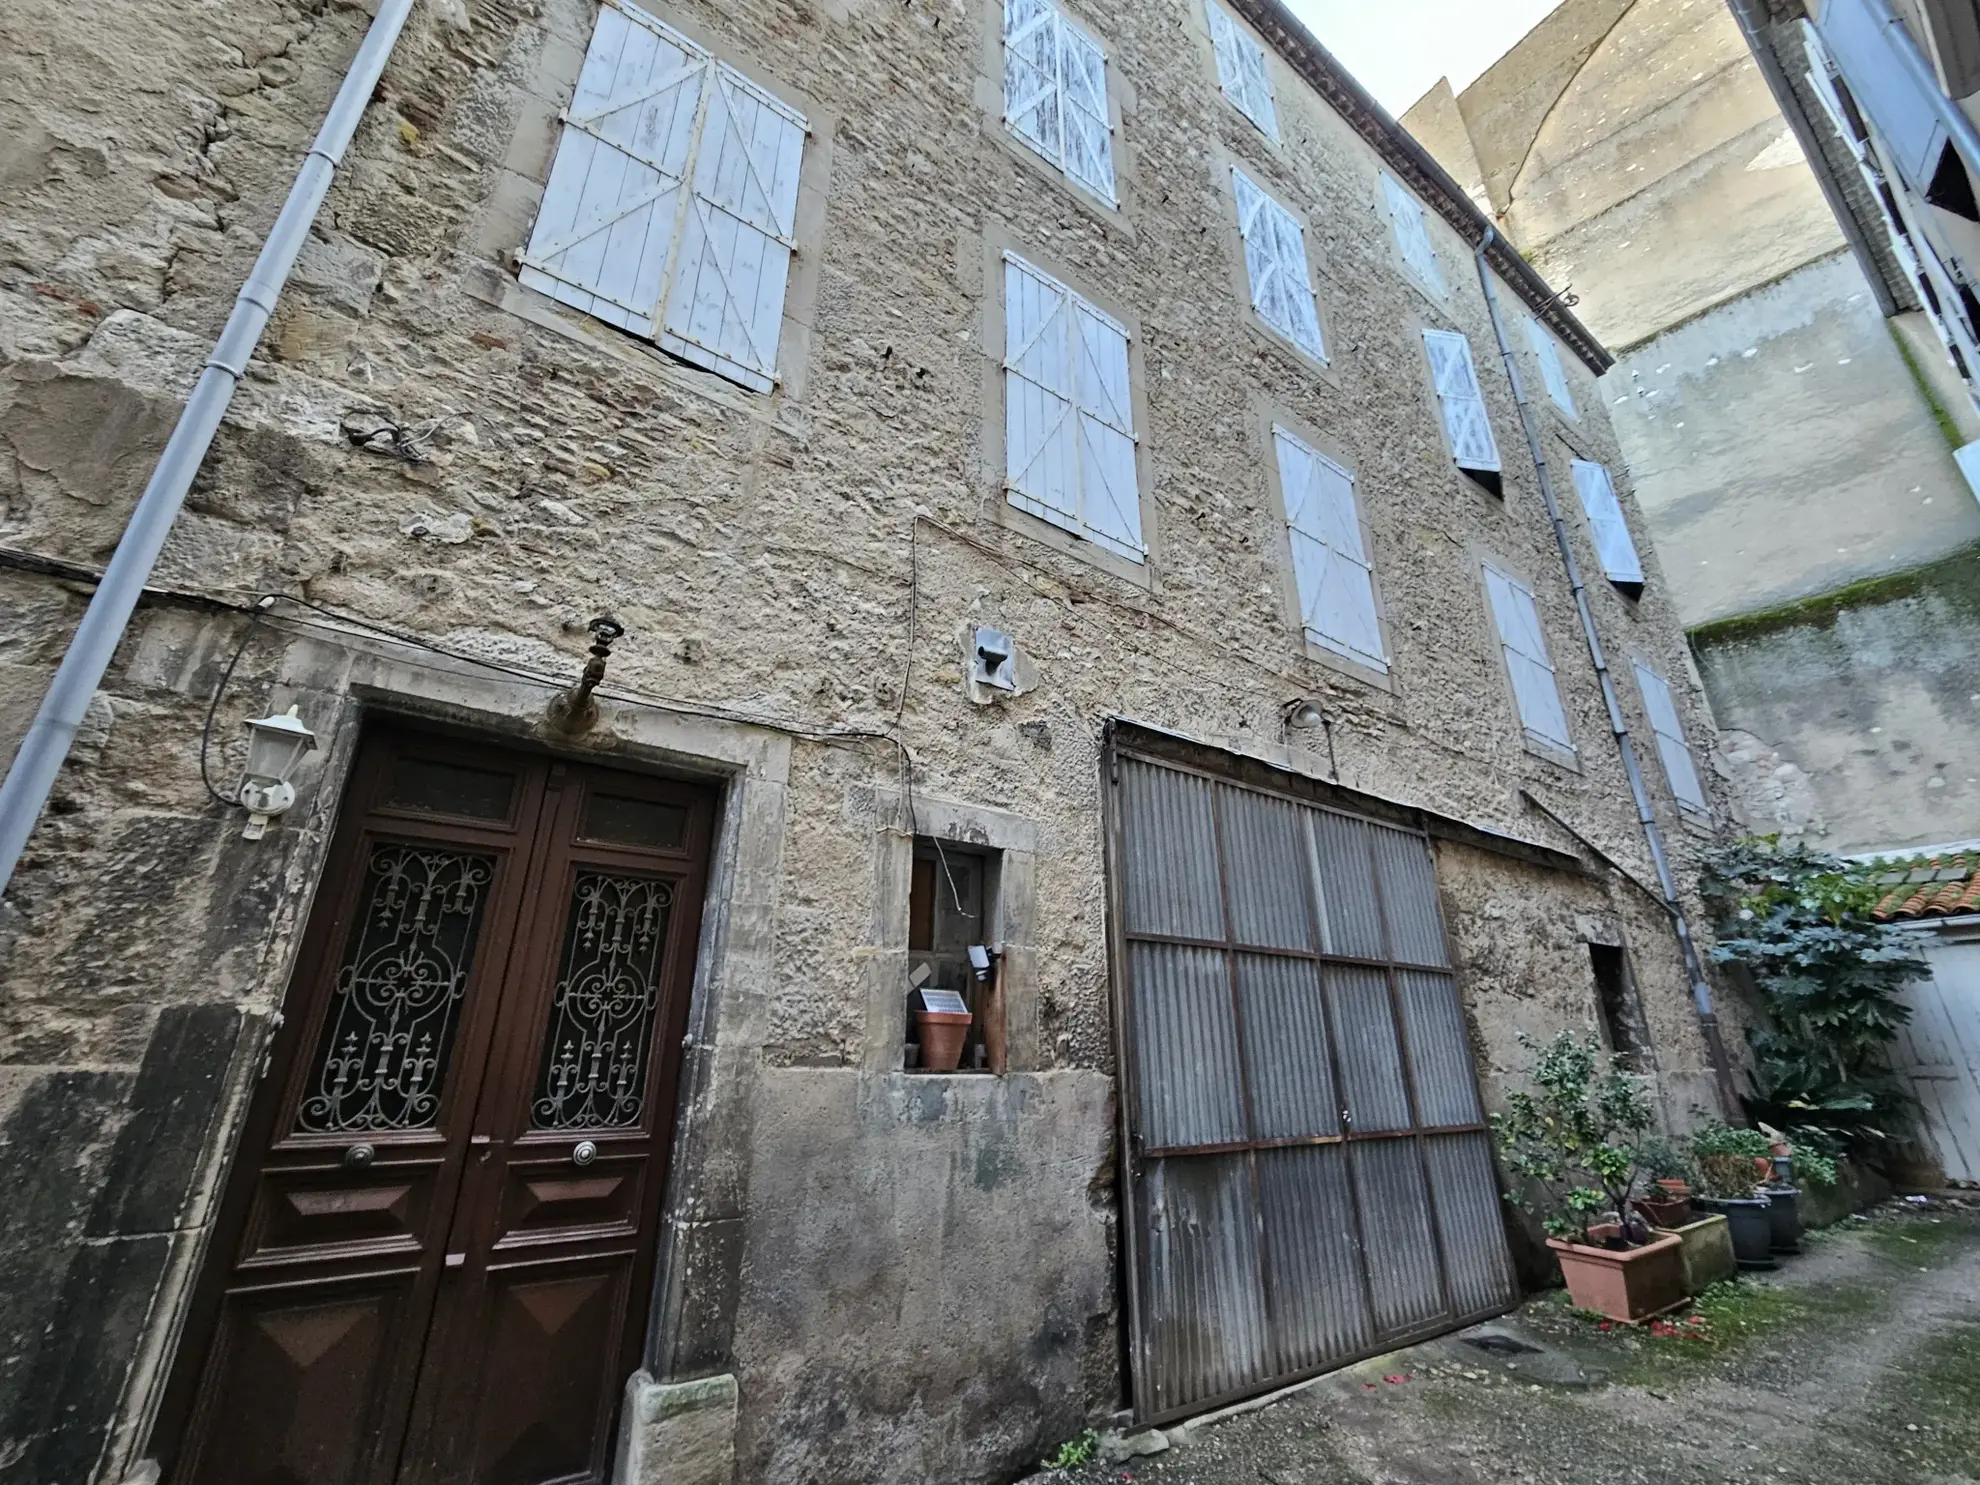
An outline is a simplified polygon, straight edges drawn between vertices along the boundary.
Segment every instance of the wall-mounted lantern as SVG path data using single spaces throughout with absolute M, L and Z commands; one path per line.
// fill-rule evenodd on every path
M 261 840 L 270 821 L 293 807 L 297 796 L 290 777 L 305 754 L 317 747 L 316 735 L 299 719 L 298 708 L 292 705 L 286 713 L 247 721 L 251 736 L 246 766 L 236 799 L 251 815 L 242 837 L 248 840 Z

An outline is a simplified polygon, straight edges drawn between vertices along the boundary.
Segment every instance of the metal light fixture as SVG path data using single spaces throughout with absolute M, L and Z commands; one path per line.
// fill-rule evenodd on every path
M 243 835 L 244 840 L 260 840 L 272 819 L 288 811 L 296 803 L 296 791 L 289 779 L 304 755 L 318 746 L 315 734 L 299 719 L 298 708 L 292 705 L 286 713 L 247 721 L 251 735 L 247 762 L 237 794 L 237 802 L 251 814 Z
M 1285 704 L 1282 708 L 1282 720 L 1286 728 L 1307 731 L 1320 729 L 1326 726 L 1327 718 L 1318 703 L 1310 699 L 1298 698 Z

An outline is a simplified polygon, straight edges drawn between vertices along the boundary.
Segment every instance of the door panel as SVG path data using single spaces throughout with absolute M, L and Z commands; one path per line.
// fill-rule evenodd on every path
M 223 1234 L 166 1408 L 187 1420 L 177 1450 L 162 1450 L 173 1485 L 234 1481 L 289 1485 L 536 1485 L 602 1479 L 623 1378 L 637 1365 L 662 1199 L 712 818 L 706 790 L 431 738 L 381 732 L 362 749 L 286 1013 L 221 1216 Z

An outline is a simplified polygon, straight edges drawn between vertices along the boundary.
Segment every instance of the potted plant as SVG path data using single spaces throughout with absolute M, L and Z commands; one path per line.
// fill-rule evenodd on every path
M 1729 1224 L 1740 1269 L 1761 1270 L 1778 1267 L 1771 1255 L 1772 1231 L 1769 1200 L 1759 1189 L 1762 1177 L 1756 1162 L 1769 1162 L 1768 1139 L 1757 1131 L 1715 1123 L 1695 1130 L 1690 1144 L 1700 1172 L 1703 1193 L 1693 1201 L 1702 1210 L 1724 1214 Z
M 1638 1148 L 1639 1165 L 1652 1186 L 1636 1203 L 1637 1210 L 1655 1227 L 1668 1230 L 1679 1229 L 1692 1221 L 1690 1163 L 1666 1138 L 1654 1137 L 1642 1142 Z
M 1527 1208 L 1543 1207 L 1544 1225 L 1575 1305 L 1623 1322 L 1639 1322 L 1682 1304 L 1687 1299 L 1682 1243 L 1675 1235 L 1652 1231 L 1630 1211 L 1641 1177 L 1636 1146 L 1654 1117 L 1638 1083 L 1613 1063 L 1598 1075 L 1599 1047 L 1565 1032 L 1537 1052 L 1530 1091 L 1514 1092 L 1492 1122 L 1508 1170 L 1519 1183 L 1506 1199 Z

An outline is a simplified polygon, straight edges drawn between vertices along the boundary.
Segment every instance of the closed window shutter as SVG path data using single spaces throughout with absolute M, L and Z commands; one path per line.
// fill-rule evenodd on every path
M 1370 563 L 1362 537 L 1352 475 L 1283 428 L 1273 428 L 1304 630 L 1312 641 L 1385 673 L 1389 670 L 1380 628 Z
M 1233 179 L 1254 309 L 1264 322 L 1318 362 L 1326 359 L 1301 226 L 1283 207 L 1269 197 L 1241 170 L 1233 168 Z
M 1709 808 L 1670 688 L 1662 676 L 1638 661 L 1635 666 L 1640 689 L 1652 727 L 1667 780 L 1674 796 L 1681 805 L 1702 813 L 1709 813 Z
M 1392 177 L 1384 174 L 1383 181 L 1400 252 L 1408 268 L 1440 297 L 1446 294 L 1448 287 L 1429 237 L 1423 208 L 1420 202 Z
M 1144 558 L 1127 333 L 1123 326 L 1032 266 L 1009 254 L 1005 258 L 1007 487 L 1011 504 L 1136 562 Z
M 1485 568 L 1489 597 L 1523 728 L 1534 738 L 1573 752 L 1572 739 L 1532 592 L 1492 567 Z
M 1525 321 L 1529 344 L 1539 366 L 1545 387 L 1550 397 L 1569 418 L 1576 417 L 1576 409 L 1556 343 L 1550 333 L 1536 320 L 1530 317 Z
M 1262 46 L 1215 0 L 1205 0 L 1222 89 L 1231 103 L 1268 137 L 1278 139 L 1275 99 Z
M 606 5 L 593 32 L 519 274 L 520 282 L 624 330 L 651 337 L 668 284 L 685 185 L 712 64 L 708 56 L 666 27 Z
M 767 391 L 773 383 L 786 289 L 795 242 L 795 220 L 805 127 L 803 118 L 761 92 L 727 67 L 718 66 L 697 156 L 692 198 L 682 238 L 680 271 L 659 343 L 667 350 Z
M 1046 0 L 1004 0 L 1004 115 L 1009 128 L 1071 179 L 1112 205 L 1118 200 L 1106 90 L 1106 59 L 1102 48 Z
M 1645 581 L 1638 554 L 1607 470 L 1602 464 L 1576 459 L 1573 463 L 1574 480 L 1605 573 L 1612 582 L 1641 584 Z
M 806 133 L 805 119 L 659 22 L 627 5 L 609 4 L 601 9 L 518 278 L 525 284 L 759 391 L 772 390 L 795 232 L 799 176 Z
M 1502 465 L 1467 339 L 1459 333 L 1425 329 L 1424 336 L 1453 457 L 1462 468 L 1500 472 Z

